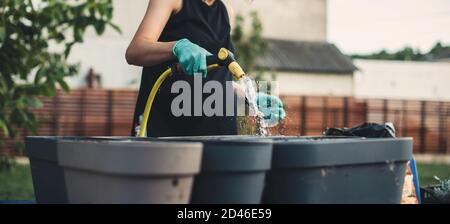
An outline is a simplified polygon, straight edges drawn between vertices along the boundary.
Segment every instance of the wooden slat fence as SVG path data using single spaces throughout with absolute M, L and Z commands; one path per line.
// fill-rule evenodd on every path
M 282 96 L 287 108 L 288 115 L 286 120 L 276 128 L 271 129 L 271 134 L 298 135 L 321 135 L 327 127 L 349 127 L 366 121 L 381 123 L 385 121 L 393 122 L 397 130 L 398 136 L 408 136 L 414 138 L 414 149 L 416 153 L 436 153 L 445 154 L 450 153 L 449 139 L 450 119 L 450 102 L 413 101 L 391 100 L 361 100 L 350 97 Z M 44 107 L 34 111 L 41 121 L 38 135 L 47 136 L 126 136 L 130 134 L 132 118 L 137 95 L 135 90 L 106 90 L 78 89 L 66 94 L 59 91 L 56 97 L 51 99 L 43 99 Z M 18 154 L 13 148 L 11 140 L 2 140 L 7 143 L 0 149 L 0 154 Z

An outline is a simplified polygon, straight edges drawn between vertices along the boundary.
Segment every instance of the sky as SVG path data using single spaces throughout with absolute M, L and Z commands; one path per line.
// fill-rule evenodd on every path
M 450 44 L 450 0 L 328 0 L 328 41 L 335 44 L 346 54 L 361 53 L 369 53 L 385 49 L 392 51 L 400 49 L 406 46 L 417 48 L 423 51 L 427 51 L 438 41 L 448 44 Z

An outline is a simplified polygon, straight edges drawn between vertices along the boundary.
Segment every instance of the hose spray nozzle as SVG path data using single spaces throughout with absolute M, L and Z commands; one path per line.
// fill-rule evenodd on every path
M 225 48 L 221 48 L 217 54 L 217 55 L 208 56 L 207 59 L 207 63 L 208 65 L 217 64 L 221 66 L 227 66 L 228 69 L 231 74 L 238 80 L 239 80 L 244 76 L 246 75 L 242 68 L 237 62 L 235 59 L 234 55 L 232 52 Z

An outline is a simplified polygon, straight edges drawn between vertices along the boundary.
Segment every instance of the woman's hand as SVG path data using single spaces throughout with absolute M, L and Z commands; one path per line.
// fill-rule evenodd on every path
M 270 125 L 268 126 L 274 126 L 278 124 L 281 120 L 285 119 L 286 115 L 282 101 L 277 97 L 272 95 L 269 95 L 258 91 L 257 96 L 257 101 L 258 109 L 262 112 L 264 116 L 264 120 Z
M 187 75 L 194 75 L 201 74 L 205 78 L 207 74 L 207 62 L 206 57 L 212 54 L 203 48 L 191 42 L 187 39 L 182 39 L 175 44 L 173 48 L 173 53 L 178 60 L 182 68 Z
M 166 62 L 175 59 L 174 52 L 174 47 L 177 42 L 159 42 L 158 40 L 171 15 L 178 13 L 182 8 L 183 0 L 150 0 L 148 6 L 146 13 L 133 39 L 129 45 L 126 54 L 126 59 L 129 64 L 139 66 L 152 66 Z M 230 4 L 226 4 L 230 19 L 231 27 L 232 25 L 234 16 Z M 198 69 L 201 71 L 205 68 L 203 67 Z M 206 73 L 201 72 L 205 75 Z

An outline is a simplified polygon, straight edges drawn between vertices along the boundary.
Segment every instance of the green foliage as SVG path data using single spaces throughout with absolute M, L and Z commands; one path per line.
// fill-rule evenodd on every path
M 450 177 L 450 165 L 441 164 L 437 163 L 418 163 L 417 166 L 421 186 L 425 186 L 437 184 L 435 179 L 434 176 L 446 177 Z
M 239 14 L 236 16 L 235 25 L 234 29 L 232 33 L 232 39 L 236 49 L 236 56 L 238 59 L 240 64 L 244 70 L 250 73 L 256 69 L 255 66 L 256 59 L 265 53 L 267 49 L 267 44 L 266 40 L 262 37 L 263 28 L 262 24 L 256 11 L 250 13 L 251 25 L 251 29 L 247 32 L 244 27 L 245 25 L 245 20 L 243 16 Z
M 38 96 L 53 97 L 58 86 L 69 92 L 69 87 L 65 81 L 67 77 L 76 75 L 78 71 L 78 64 L 69 63 L 67 59 L 73 46 L 77 43 L 83 42 L 83 37 L 87 28 L 92 27 L 98 35 L 103 34 L 106 28 L 110 27 L 120 32 L 119 28 L 111 22 L 113 14 L 112 0 L 80 0 L 76 1 L 54 0 L 1 0 L 0 5 L 0 132 L 7 137 L 17 139 L 22 129 L 36 134 L 38 122 L 30 109 L 43 106 Z
M 29 165 L 23 165 L 16 163 L 12 165 L 7 169 L 0 169 L 0 200 L 35 200 L 34 190 L 33 189 L 32 178 Z
M 433 189 L 434 191 L 434 195 L 436 196 L 443 201 L 450 201 L 450 179 L 446 180 L 441 180 L 439 177 L 435 176 L 434 177 L 440 184 L 440 186 Z
M 239 63 L 248 74 L 257 81 L 268 81 L 272 81 L 276 80 L 276 73 L 268 71 L 262 68 L 256 67 L 256 60 L 260 57 L 265 54 L 268 49 L 268 44 L 266 40 L 263 36 L 263 25 L 256 11 L 250 13 L 249 19 L 250 19 L 251 26 L 249 30 L 246 30 L 245 27 L 246 21 L 242 15 L 238 14 L 236 17 L 236 22 L 235 27 L 232 34 L 232 39 L 236 49 L 236 55 Z M 269 82 L 267 87 L 267 91 L 271 89 L 271 83 Z
M 410 61 L 423 61 L 431 59 L 435 59 L 439 58 L 439 55 L 445 51 L 450 51 L 450 46 L 444 46 L 439 42 L 427 53 L 421 53 L 420 50 L 411 48 L 412 47 L 406 47 L 394 53 L 390 53 L 383 49 L 379 52 L 371 54 L 365 55 L 352 55 L 351 57 L 355 59 L 366 59 L 383 60 L 387 60 Z

